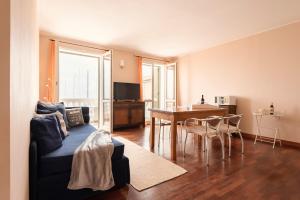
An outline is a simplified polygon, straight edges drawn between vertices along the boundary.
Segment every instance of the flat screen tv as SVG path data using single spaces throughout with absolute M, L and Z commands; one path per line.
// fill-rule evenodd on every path
M 140 99 L 140 84 L 131 83 L 115 82 L 114 83 L 114 99 L 117 100 L 136 100 Z

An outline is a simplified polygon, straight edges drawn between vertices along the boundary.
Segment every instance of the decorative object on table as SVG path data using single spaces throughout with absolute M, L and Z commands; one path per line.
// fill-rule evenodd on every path
M 277 121 L 281 119 L 283 116 L 283 114 L 279 112 L 273 112 L 273 114 L 271 114 L 270 110 L 266 109 L 259 109 L 258 111 L 253 113 L 253 114 L 256 119 L 257 127 L 257 131 L 254 142 L 255 145 L 258 138 L 258 134 L 260 138 L 258 139 L 262 142 L 268 142 L 273 144 L 273 148 L 275 148 L 275 145 L 278 140 L 280 144 L 280 146 L 282 146 L 280 134 L 279 129 L 279 127 L 263 127 L 262 124 L 262 119 L 267 117 L 271 117 L 273 119 Z M 274 132 L 274 137 L 270 139 L 264 138 L 262 138 L 261 134 L 261 130 L 263 129 L 267 129 L 275 131 Z
M 215 96 L 215 100 L 214 102 L 218 107 L 222 108 L 226 108 L 228 110 L 228 114 L 236 114 L 237 106 L 236 101 L 236 97 L 232 96 Z
M 204 99 L 204 95 L 202 94 L 201 100 L 201 104 L 204 104 L 205 100 Z
M 270 108 L 270 115 L 273 115 L 274 113 L 274 107 L 273 103 L 271 103 Z
M 236 105 L 236 97 L 232 96 L 215 96 L 215 101 L 214 103 L 218 105 Z

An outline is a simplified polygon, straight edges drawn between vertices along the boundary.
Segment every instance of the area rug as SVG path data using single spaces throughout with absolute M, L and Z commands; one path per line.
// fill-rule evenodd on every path
M 187 171 L 181 167 L 157 155 L 130 141 L 124 138 L 120 137 L 116 137 L 114 138 L 125 144 L 125 150 L 124 154 L 129 158 L 130 166 L 130 183 L 136 190 L 141 191 L 149 188 L 164 182 L 175 178 L 186 173 Z

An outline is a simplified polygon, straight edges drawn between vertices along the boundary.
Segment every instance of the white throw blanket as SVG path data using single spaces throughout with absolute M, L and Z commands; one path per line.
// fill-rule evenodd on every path
M 112 170 L 111 158 L 114 150 L 114 146 L 112 142 L 110 134 L 107 132 L 98 130 L 92 133 L 76 150 L 74 154 L 72 164 L 72 168 L 70 180 L 68 185 L 68 189 L 75 189 L 90 188 L 94 190 L 107 190 L 111 188 L 115 185 L 113 177 Z

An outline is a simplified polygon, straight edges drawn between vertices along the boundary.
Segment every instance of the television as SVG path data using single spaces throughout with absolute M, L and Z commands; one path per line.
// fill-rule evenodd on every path
M 114 99 L 117 100 L 136 100 L 140 99 L 140 84 L 132 83 L 114 82 Z

